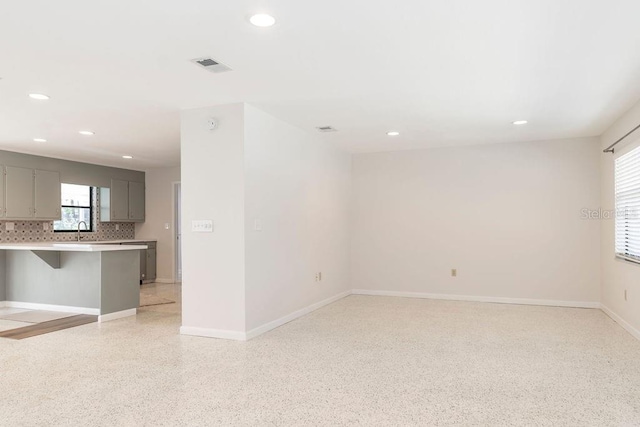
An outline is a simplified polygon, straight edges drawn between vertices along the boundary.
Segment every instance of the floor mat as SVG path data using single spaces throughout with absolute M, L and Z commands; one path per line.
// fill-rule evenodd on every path
M 0 331 L 4 331 L 29 326 L 31 325 L 31 323 L 23 322 L 19 322 L 1 319 L 0 320 Z
M 97 322 L 98 316 L 86 315 L 72 315 L 72 316 L 45 322 L 10 330 L 0 332 L 0 338 L 7 338 L 19 340 L 31 337 L 71 328 L 90 323 Z
M 0 316 L 0 319 L 20 322 L 37 323 L 41 323 L 73 316 L 77 315 L 72 313 L 67 313 L 47 311 L 34 310 L 32 311 L 25 311 L 18 313 L 9 314 Z

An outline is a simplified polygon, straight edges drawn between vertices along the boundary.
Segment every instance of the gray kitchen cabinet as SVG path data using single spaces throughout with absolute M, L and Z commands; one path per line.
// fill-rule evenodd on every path
M 148 248 L 146 252 L 146 257 L 145 276 L 143 280 L 146 282 L 152 282 L 156 280 L 157 274 L 157 242 L 146 242 Z
M 34 217 L 34 170 L 20 167 L 6 166 L 5 171 L 5 217 L 9 219 L 29 219 Z
M 34 177 L 34 218 L 39 219 L 60 219 L 61 215 L 61 189 L 60 176 L 59 172 L 35 170 Z
M 100 200 L 100 222 L 145 222 L 145 184 L 141 182 L 132 182 L 120 180 L 111 180 L 111 188 L 99 188 Z
M 0 167 L 0 218 L 3 218 L 5 215 L 5 200 L 4 193 L 5 195 L 4 179 L 5 181 L 4 174 L 4 168 L 1 164 Z
M 4 217 L 8 219 L 49 219 L 53 220 L 60 219 L 61 197 L 60 172 L 47 171 L 11 166 L 6 166 L 3 185 L 4 195 L 3 199 L 5 212 Z
M 128 181 L 116 180 L 111 180 L 111 190 L 110 194 L 111 208 L 111 221 L 129 221 L 129 200 Z
M 148 249 L 140 251 L 140 283 L 147 283 L 155 281 L 157 274 L 157 241 L 136 241 L 132 242 L 122 243 L 122 245 L 146 245 Z
M 128 182 L 128 196 L 129 216 L 129 220 L 138 221 L 144 221 L 145 217 L 145 184 L 138 182 Z

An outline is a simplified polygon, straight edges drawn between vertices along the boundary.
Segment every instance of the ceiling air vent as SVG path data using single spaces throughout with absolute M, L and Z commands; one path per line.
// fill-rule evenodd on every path
M 335 132 L 338 130 L 330 126 L 321 126 L 316 128 L 321 132 Z
M 209 57 L 204 57 L 200 58 L 192 59 L 191 62 L 208 71 L 215 73 L 219 73 L 224 72 L 231 71 L 231 68 Z

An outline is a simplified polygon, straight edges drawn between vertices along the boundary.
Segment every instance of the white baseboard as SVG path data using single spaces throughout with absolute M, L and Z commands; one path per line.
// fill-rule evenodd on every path
M 180 326 L 180 334 L 185 335 L 202 337 L 215 338 L 243 341 L 247 341 L 246 333 L 238 331 L 224 330 L 184 326 Z
M 346 291 L 324 300 L 294 312 L 246 332 L 182 326 L 179 331 L 183 335 L 187 335 L 243 341 L 249 340 L 323 307 L 350 295 L 360 295 L 383 296 L 461 301 L 530 305 L 579 308 L 600 308 L 601 304 L 597 302 L 589 302 L 533 299 L 476 296 L 435 294 L 411 292 L 383 291 L 373 290 L 355 289 L 350 291 Z
M 352 291 L 346 291 L 339 294 L 296 311 L 276 320 L 270 322 L 246 332 L 226 330 L 221 330 L 195 327 L 183 326 L 180 329 L 180 334 L 185 335 L 235 340 L 240 341 L 246 341 L 276 328 L 325 306 L 345 297 L 350 295 Z
M 135 316 L 137 313 L 137 308 L 132 308 L 134 309 L 129 309 L 111 313 L 106 314 L 98 316 L 98 322 L 101 323 L 118 319 L 131 316 Z
M 163 278 L 156 278 L 152 283 L 172 284 L 175 283 L 175 280 L 171 279 Z
M 640 330 L 635 328 L 616 313 L 603 304 L 601 304 L 601 310 L 613 320 L 617 323 L 628 332 L 637 339 L 640 340 Z
M 352 291 L 345 291 L 334 296 L 313 304 L 309 306 L 291 313 L 285 316 L 248 331 L 246 334 L 246 339 L 251 339 L 285 324 L 325 306 L 345 297 L 351 295 Z
M 413 292 L 382 291 L 376 290 L 353 289 L 351 294 L 358 295 L 391 296 L 398 297 L 432 299 L 442 300 L 461 301 L 497 303 L 509 304 L 530 305 L 582 308 L 600 308 L 600 302 L 594 302 L 572 301 L 531 299 L 494 297 L 458 295 L 421 293 Z
M 97 308 L 89 308 L 57 305 L 34 303 L 11 301 L 5 301 L 5 307 L 26 309 L 29 310 L 40 310 L 60 312 L 79 314 L 96 315 L 100 315 L 100 310 Z

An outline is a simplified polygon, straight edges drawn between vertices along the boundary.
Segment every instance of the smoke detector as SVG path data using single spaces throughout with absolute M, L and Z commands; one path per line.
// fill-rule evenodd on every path
M 220 73 L 224 72 L 231 71 L 231 68 L 214 59 L 210 57 L 203 57 L 199 58 L 191 59 L 191 62 L 204 69 L 213 73 Z
M 338 130 L 330 126 L 321 126 L 316 128 L 321 132 L 335 132 Z

